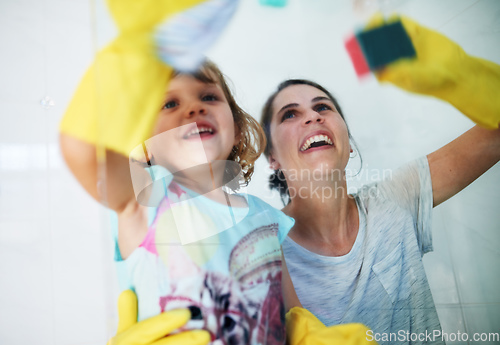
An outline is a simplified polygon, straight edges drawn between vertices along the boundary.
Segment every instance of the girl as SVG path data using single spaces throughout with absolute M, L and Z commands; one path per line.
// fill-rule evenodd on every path
M 228 344 L 283 344 L 285 339 L 284 320 L 285 311 L 297 303 L 285 265 L 282 266 L 280 245 L 294 221 L 255 197 L 234 193 L 240 182 L 248 183 L 253 171 L 253 164 L 262 151 L 265 143 L 264 135 L 258 124 L 237 105 L 219 69 L 213 63 L 207 62 L 194 74 L 175 73 L 171 81 L 154 130 L 155 136 L 133 150 L 129 159 L 111 150 L 106 151 L 106 205 L 117 213 L 118 232 L 115 258 L 119 266 L 122 289 L 134 289 L 138 297 L 139 321 L 165 311 L 180 308 L 189 308 L 193 318 L 184 329 L 201 328 L 209 331 L 212 341 Z M 84 188 L 98 201 L 103 202 L 97 186 L 97 161 L 94 146 L 63 132 L 61 136 L 61 146 L 66 162 Z M 284 283 L 286 307 L 282 297 L 282 278 Z M 238 181 L 238 170 L 241 170 L 242 181 Z

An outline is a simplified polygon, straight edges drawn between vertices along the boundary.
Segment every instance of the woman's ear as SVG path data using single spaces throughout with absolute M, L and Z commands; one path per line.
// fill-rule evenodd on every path
M 278 161 L 277 161 L 272 153 L 270 153 L 269 158 L 270 168 L 273 170 L 277 170 L 281 167 Z

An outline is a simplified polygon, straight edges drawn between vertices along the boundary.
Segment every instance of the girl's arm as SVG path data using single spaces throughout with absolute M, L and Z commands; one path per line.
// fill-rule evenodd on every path
M 147 230 L 147 209 L 136 202 L 132 184 L 128 158 L 111 150 L 106 151 L 105 165 L 101 168 L 98 162 L 95 146 L 65 134 L 60 134 L 60 143 L 62 154 L 69 168 L 83 188 L 97 201 L 117 212 L 119 227 L 119 245 L 121 256 L 125 259 L 142 241 Z
M 476 126 L 471 129 L 448 144 L 427 156 L 429 164 L 431 176 L 433 193 L 433 199 L 434 207 L 445 201 L 466 187 L 500 160 L 500 129 L 491 130 Z
M 105 164 L 101 168 L 98 162 L 96 148 L 93 144 L 90 144 L 65 134 L 60 134 L 60 141 L 61 150 L 64 158 L 71 171 L 83 188 L 97 201 L 103 204 L 118 213 L 122 212 L 136 203 L 130 175 L 129 162 L 128 158 L 110 150 L 106 150 Z

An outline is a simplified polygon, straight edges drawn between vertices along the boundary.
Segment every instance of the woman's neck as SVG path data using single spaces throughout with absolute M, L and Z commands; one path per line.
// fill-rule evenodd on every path
M 357 206 L 353 197 L 347 193 L 347 185 L 345 179 L 341 178 L 335 181 L 295 182 L 290 186 L 291 194 L 291 202 L 282 210 L 287 214 L 295 219 L 296 223 L 289 236 L 296 242 L 308 249 L 319 254 L 327 256 L 339 256 L 347 254 L 351 249 L 357 236 L 359 225 L 359 220 Z M 298 192 L 307 190 L 307 194 Z

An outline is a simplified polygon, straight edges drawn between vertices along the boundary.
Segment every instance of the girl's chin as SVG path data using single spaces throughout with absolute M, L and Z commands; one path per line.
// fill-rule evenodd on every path
M 208 147 L 205 151 L 206 162 L 224 161 L 227 160 L 231 152 L 231 150 L 230 150 L 226 152 L 222 152 L 219 150 L 213 150 L 209 148 Z

